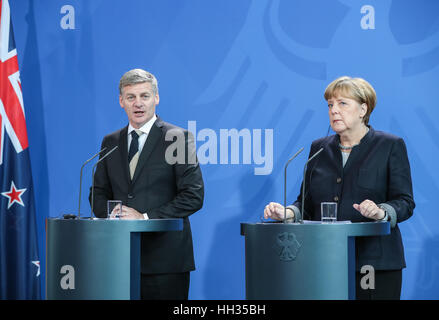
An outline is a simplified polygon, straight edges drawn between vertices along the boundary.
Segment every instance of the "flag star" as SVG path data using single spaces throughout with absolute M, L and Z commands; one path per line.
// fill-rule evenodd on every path
M 21 189 L 17 189 L 13 181 L 11 181 L 11 186 L 9 191 L 2 192 L 1 195 L 9 199 L 8 205 L 8 209 L 15 203 L 17 203 L 22 206 L 24 207 L 25 206 L 21 197 L 22 197 L 23 193 L 28 189 L 25 188 Z
M 37 277 L 40 276 L 40 261 L 32 261 L 32 265 L 33 264 L 38 267 L 37 273 L 36 275 Z

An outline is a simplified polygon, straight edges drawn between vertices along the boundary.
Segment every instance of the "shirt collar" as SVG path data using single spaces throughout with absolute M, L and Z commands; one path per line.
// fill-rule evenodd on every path
M 360 144 L 364 143 L 369 140 L 372 135 L 373 135 L 374 131 L 374 130 L 371 125 L 367 125 L 367 126 L 369 129 L 369 130 L 361 140 L 360 139 L 359 145 L 362 145 Z M 335 134 L 335 140 L 337 147 L 340 142 L 340 136 L 337 134 Z
M 152 118 L 146 123 L 141 127 L 137 130 L 139 130 L 146 134 L 150 134 L 149 133 L 154 123 L 157 119 L 157 116 L 154 114 Z M 131 124 L 129 124 L 128 129 L 128 135 L 135 129 Z

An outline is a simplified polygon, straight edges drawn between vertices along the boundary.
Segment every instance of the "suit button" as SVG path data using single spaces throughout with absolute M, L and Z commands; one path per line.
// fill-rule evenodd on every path
M 128 194 L 128 199 L 132 199 L 135 197 L 131 194 Z
M 339 197 L 337 196 L 335 196 L 334 199 L 334 201 L 339 201 Z
M 337 183 L 341 183 L 342 180 L 339 176 L 336 180 Z

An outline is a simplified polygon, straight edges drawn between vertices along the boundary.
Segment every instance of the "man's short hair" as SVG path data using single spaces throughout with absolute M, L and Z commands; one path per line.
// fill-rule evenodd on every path
M 136 84 L 148 82 L 151 83 L 151 86 L 155 95 L 156 94 L 158 93 L 158 83 L 156 77 L 151 73 L 147 71 L 140 69 L 133 69 L 127 72 L 121 77 L 119 85 L 119 93 L 122 94 L 122 89 L 126 86 L 128 86 Z

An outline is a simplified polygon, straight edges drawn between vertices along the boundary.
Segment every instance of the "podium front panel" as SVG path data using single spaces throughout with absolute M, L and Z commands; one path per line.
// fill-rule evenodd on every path
M 182 230 L 182 219 L 124 220 L 108 220 L 100 219 L 94 220 L 84 219 L 78 220 L 46 219 L 46 299 L 140 299 L 140 236 L 142 232 L 151 232 L 174 231 Z
M 245 236 L 246 298 L 259 300 L 306 299 L 355 299 L 355 236 L 378 235 L 387 234 L 391 231 L 388 222 L 375 222 L 373 223 L 346 223 L 324 224 L 320 223 L 294 224 L 273 223 L 241 224 L 241 234 Z

